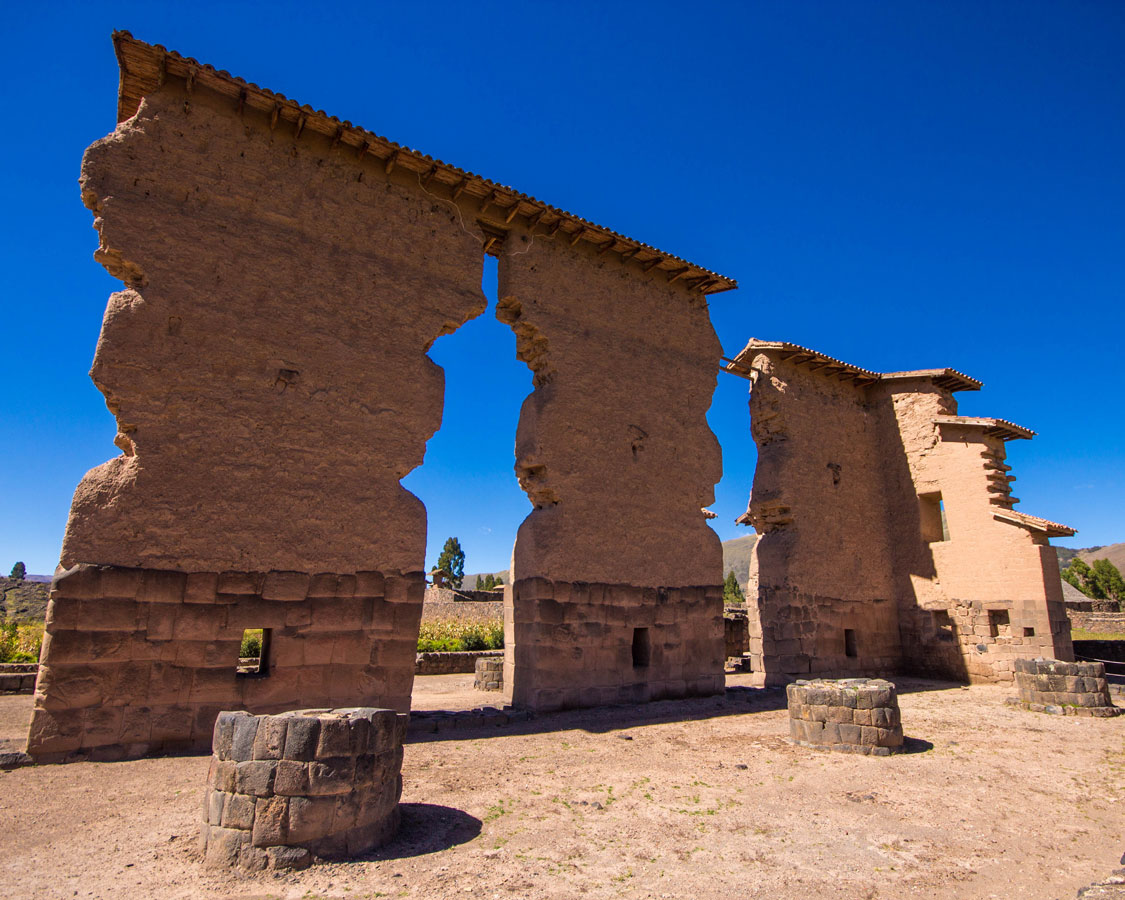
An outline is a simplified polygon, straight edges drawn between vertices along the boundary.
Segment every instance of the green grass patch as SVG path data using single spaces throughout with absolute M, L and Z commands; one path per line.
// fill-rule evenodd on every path
M 1117 633 L 1095 632 L 1087 631 L 1083 629 L 1072 629 L 1072 640 L 1125 641 L 1125 633 Z

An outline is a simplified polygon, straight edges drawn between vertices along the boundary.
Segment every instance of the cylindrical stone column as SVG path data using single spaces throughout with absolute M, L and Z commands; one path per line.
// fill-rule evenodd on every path
M 476 660 L 475 667 L 474 688 L 486 691 L 499 691 L 503 689 L 503 671 L 504 661 L 503 657 L 483 657 Z
M 1010 699 L 1009 703 L 1033 711 L 1061 715 L 1111 717 L 1125 713 L 1125 708 L 1115 707 L 1111 699 L 1103 662 L 1068 662 L 1052 659 L 1018 659 L 1014 661 L 1015 681 L 1019 697 Z
M 882 679 L 851 678 L 838 680 L 799 680 L 787 686 L 790 734 L 795 743 L 804 746 L 870 755 L 885 756 L 901 750 L 904 741 L 895 684 Z
M 330 710 L 302 710 L 276 715 L 253 716 L 245 712 L 221 712 L 215 726 L 201 832 L 201 847 L 209 864 L 235 866 L 249 869 L 306 867 L 315 857 L 341 858 L 360 854 L 388 842 L 397 831 L 402 783 L 400 774 L 408 716 L 387 709 L 355 708 Z

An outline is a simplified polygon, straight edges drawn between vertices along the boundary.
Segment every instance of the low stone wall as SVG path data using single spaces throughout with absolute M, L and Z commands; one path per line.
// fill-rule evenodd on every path
M 244 712 L 222 712 L 216 720 L 201 832 L 201 847 L 209 864 L 256 870 L 267 868 L 304 868 L 316 857 L 339 858 L 358 855 L 390 841 L 398 827 L 401 790 L 402 746 L 410 716 L 383 709 L 356 708 L 331 710 L 304 710 L 275 715 L 254 716 Z
M 747 609 L 727 608 L 724 611 L 724 622 L 725 654 L 726 658 L 740 658 L 750 650 L 749 635 L 749 623 Z
M 415 670 L 416 675 L 466 674 L 475 672 L 477 660 L 484 658 L 503 658 L 504 650 L 440 652 L 426 652 L 417 654 Z
M 422 622 L 443 621 L 452 621 L 485 624 L 500 624 L 503 620 L 503 604 L 502 595 L 489 592 L 458 592 L 430 587 L 426 590 L 423 605 Z
M 1125 635 L 1125 612 L 1091 612 L 1075 611 L 1068 608 L 1067 614 L 1073 629 L 1080 629 L 1094 633 L 1104 633 Z
M 0 694 L 33 694 L 39 667 L 37 663 L 9 663 L 0 665 Z
M 1110 717 L 1123 713 L 1125 709 L 1113 706 L 1109 692 L 1104 667 L 1101 663 L 1085 662 L 1067 662 L 1051 659 L 1015 660 L 1015 681 L 1019 696 L 1008 701 L 1012 704 L 1032 711 L 1064 715 Z
M 1118 670 L 1125 675 L 1125 640 L 1082 640 L 1073 642 L 1075 656 L 1077 661 L 1099 661 L 1110 664 L 1108 671 Z
M 895 684 L 881 679 L 852 678 L 837 680 L 799 680 L 787 686 L 787 694 L 791 737 L 795 743 L 804 746 L 870 755 L 885 756 L 900 749 L 904 742 Z
M 475 669 L 474 688 L 487 691 L 498 691 L 503 689 L 503 667 L 504 663 L 503 656 L 479 658 L 476 662 Z

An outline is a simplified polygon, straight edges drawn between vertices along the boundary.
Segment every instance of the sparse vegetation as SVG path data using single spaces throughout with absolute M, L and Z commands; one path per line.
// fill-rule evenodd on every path
M 0 663 L 38 663 L 44 632 L 44 624 L 36 622 L 20 623 L 9 621 L 0 625 Z
M 14 580 L 18 580 L 22 581 L 26 576 L 26 567 L 23 561 L 17 561 L 14 565 L 11 571 L 10 578 Z
M 475 651 L 502 649 L 504 645 L 503 632 L 503 625 L 499 623 L 481 623 L 452 620 L 439 620 L 422 623 L 418 641 L 418 652 L 442 652 Z
M 240 657 L 246 658 L 261 657 L 263 634 L 263 629 L 252 629 L 244 631 L 239 653 Z

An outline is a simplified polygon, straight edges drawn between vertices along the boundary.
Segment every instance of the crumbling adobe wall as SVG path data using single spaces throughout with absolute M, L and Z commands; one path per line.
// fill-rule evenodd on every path
M 649 275 L 565 242 L 540 236 L 531 241 L 510 240 L 501 259 L 498 316 L 516 331 L 518 354 L 534 372 L 535 389 L 523 403 L 516 444 L 516 472 L 534 507 L 519 530 L 513 553 L 513 581 L 507 618 L 505 686 L 519 706 L 550 708 L 715 692 L 723 686 L 722 562 L 720 542 L 702 514 L 721 475 L 721 452 L 705 418 L 715 386 L 721 348 L 710 323 L 705 298 L 658 274 Z
M 957 415 L 957 404 L 951 393 L 938 390 L 920 378 L 871 387 L 873 399 L 885 413 L 888 433 L 898 435 L 909 463 L 909 480 L 888 469 L 891 527 L 904 538 L 897 543 L 898 601 L 906 665 L 912 671 L 978 680 L 1012 680 L 1014 661 L 1022 657 L 1073 658 L 1056 554 L 1045 536 L 997 519 L 994 514 L 1012 509 L 1005 441 L 975 425 L 935 424 L 935 418 Z M 947 527 L 942 540 L 925 540 L 918 518 L 919 496 L 941 493 Z
M 779 354 L 756 353 L 740 360 L 751 368 L 751 427 L 759 453 L 747 519 L 762 536 L 755 547 L 755 584 L 748 593 L 752 670 L 767 673 L 768 680 L 782 682 L 797 674 L 893 673 L 899 663 L 898 625 L 891 574 L 891 554 L 885 522 L 879 423 L 867 406 L 863 388 L 809 371 Z
M 1032 655 L 1072 658 L 1055 554 L 1047 535 L 1073 533 L 1064 526 L 1014 512 L 1004 442 L 1033 434 L 1002 420 L 959 417 L 952 391 L 980 388 L 979 382 L 948 369 L 882 374 L 863 370 L 799 346 L 752 340 L 731 366 L 752 380 L 751 419 L 760 458 L 746 520 L 762 534 L 751 565 L 751 664 L 770 682 L 810 672 L 904 670 L 929 676 L 1010 681 L 1015 658 Z M 842 628 L 852 633 L 852 648 L 833 638 Z M 876 651 L 867 649 L 865 631 L 877 635 Z
M 389 166 L 289 124 L 172 77 L 144 98 L 138 113 L 86 152 L 81 188 L 101 238 L 97 258 L 128 287 L 110 298 L 91 374 L 118 422 L 120 456 L 87 473 L 75 494 L 62 552 L 62 566 L 95 565 L 102 575 L 60 580 L 53 599 L 28 750 L 44 757 L 98 749 L 107 754 L 202 743 L 219 709 L 357 705 L 408 707 L 422 597 L 426 517 L 423 505 L 398 482 L 422 461 L 426 441 L 441 424 L 443 373 L 425 354 L 434 340 L 483 310 L 481 238 L 466 231 L 456 210 L 388 174 Z M 272 673 L 254 684 L 234 677 L 242 627 L 274 628 Z M 118 632 L 110 650 L 93 638 L 105 627 Z M 149 725 L 123 726 L 139 716 Z

